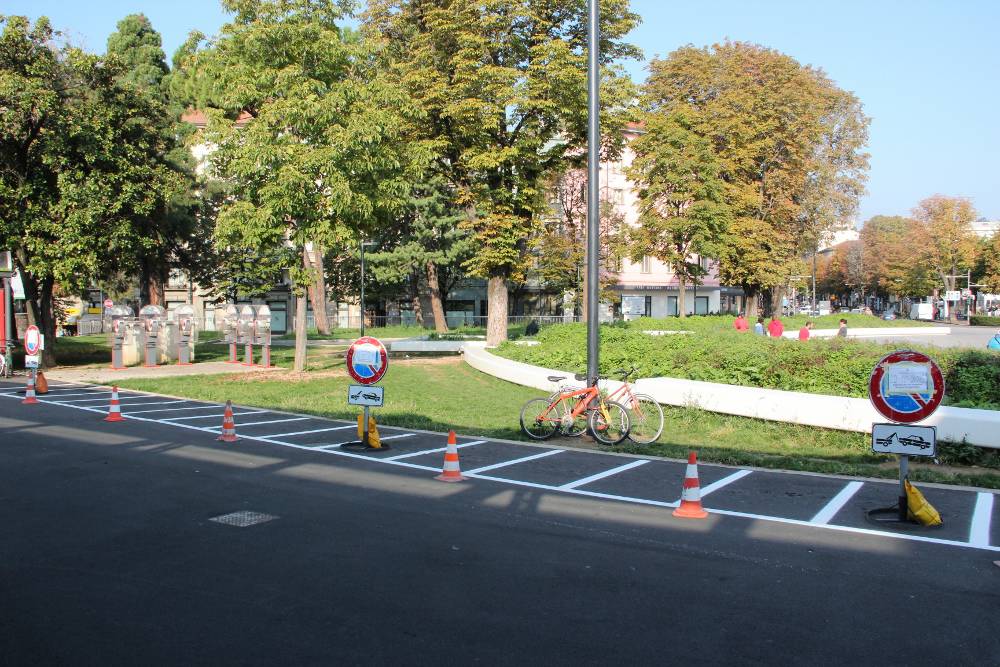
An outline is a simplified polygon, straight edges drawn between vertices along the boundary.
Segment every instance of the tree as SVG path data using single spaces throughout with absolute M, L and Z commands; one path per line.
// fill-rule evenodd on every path
M 218 148 L 209 156 L 215 173 L 231 183 L 230 195 L 218 214 L 216 238 L 223 247 L 249 250 L 290 245 L 299 259 L 289 270 L 297 298 L 295 370 L 305 369 L 306 289 L 317 279 L 305 251 L 306 242 L 319 242 L 326 247 L 371 230 L 373 223 L 405 203 L 409 187 L 428 157 L 420 143 L 405 140 L 418 116 L 406 96 L 387 81 L 377 65 L 376 52 L 363 43 L 347 38 L 338 24 L 344 17 L 340 4 L 331 0 L 224 0 L 223 7 L 236 16 L 206 48 L 187 53 L 184 87 L 202 96 L 210 118 L 208 137 Z
M 636 186 L 639 200 L 639 224 L 626 232 L 626 243 L 632 261 L 639 261 L 645 256 L 653 256 L 668 265 L 677 277 L 679 285 L 678 315 L 686 317 L 685 290 L 687 282 L 697 282 L 704 273 L 700 263 L 693 261 L 693 256 L 716 251 L 728 226 L 729 208 L 724 202 L 724 186 L 719 173 L 720 169 L 708 139 L 692 131 L 692 122 L 683 109 L 665 114 L 652 110 L 643 115 L 646 132 L 630 143 L 636 157 L 626 173 Z
M 983 262 L 983 276 L 982 281 L 987 291 L 996 294 L 1000 293 L 1000 232 L 995 232 L 992 237 L 984 242 L 981 255 Z
M 900 297 L 928 294 L 934 285 L 920 258 L 920 246 L 917 240 L 916 221 L 900 216 L 875 216 L 865 222 L 859 236 L 863 247 L 866 278 L 871 287 L 889 295 Z
M 364 17 L 362 32 L 379 43 L 389 58 L 392 76 L 416 101 L 427 116 L 419 135 L 436 141 L 436 170 L 457 188 L 466 214 L 464 225 L 475 237 L 475 253 L 464 265 L 471 275 L 487 279 L 489 307 L 487 343 L 493 346 L 506 338 L 509 282 L 521 282 L 527 267 L 528 248 L 546 206 L 543 191 L 554 175 L 569 165 L 573 156 L 580 157 L 586 136 L 586 6 L 577 0 L 526 0 L 520 3 L 498 0 L 372 0 Z M 606 136 L 618 139 L 623 118 L 611 112 L 627 107 L 632 95 L 628 80 L 614 61 L 638 55 L 638 51 L 620 40 L 639 20 L 628 8 L 628 0 L 604 0 L 601 15 L 602 95 Z
M 68 46 L 56 47 L 52 42 L 55 34 L 44 17 L 31 26 L 25 17 L 5 17 L 0 38 L 0 170 L 0 236 L 11 246 L 24 283 L 29 321 L 54 340 L 56 323 L 52 305 L 57 284 L 69 291 L 81 289 L 88 281 L 135 269 L 136 239 L 142 235 L 133 223 L 166 203 L 185 189 L 183 178 L 163 159 L 171 146 L 154 127 L 160 106 L 117 80 L 123 72 L 115 62 L 103 60 Z M 45 364 L 55 363 L 53 345 L 45 349 Z
M 938 277 L 946 290 L 957 290 L 957 277 L 960 271 L 971 269 L 975 262 L 978 240 L 970 225 L 978 216 L 969 199 L 935 195 L 921 201 L 912 212 L 917 222 L 915 242 L 921 250 L 920 257 Z
M 181 105 L 171 104 L 165 80 L 168 73 L 161 37 L 143 14 L 131 14 L 117 23 L 117 31 L 108 36 L 106 57 L 123 68 L 117 78 L 118 82 L 149 98 L 150 102 L 158 107 L 156 115 L 150 119 L 151 129 L 162 134 L 167 150 L 162 159 L 187 180 L 188 186 L 171 199 L 134 222 L 137 229 L 141 230 L 137 243 L 139 250 L 139 282 L 141 303 L 164 305 L 164 288 L 172 268 L 179 267 L 179 258 L 184 255 L 184 242 L 197 233 L 195 209 L 201 204 L 194 192 L 194 158 L 182 139 L 191 132 L 189 127 L 180 121 Z
M 653 59 L 645 89 L 650 110 L 667 115 L 685 109 L 693 133 L 709 141 L 724 183 L 724 200 L 733 215 L 720 247 L 720 278 L 729 283 L 744 287 L 752 315 L 760 292 L 770 293 L 769 307 L 780 301 L 780 289 L 791 275 L 798 273 L 802 251 L 815 247 L 822 231 L 845 224 L 856 205 L 865 177 L 868 155 L 863 152 L 869 119 L 862 113 L 860 102 L 851 93 L 841 90 L 820 70 L 803 66 L 783 53 L 738 41 L 699 49 L 689 46 L 674 51 L 665 59 Z

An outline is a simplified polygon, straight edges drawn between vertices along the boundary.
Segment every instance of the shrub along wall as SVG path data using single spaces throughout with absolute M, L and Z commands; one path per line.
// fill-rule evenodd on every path
M 867 397 L 868 380 L 875 362 L 899 346 L 846 339 L 815 339 L 808 341 L 774 339 L 726 330 L 704 330 L 689 334 L 651 336 L 625 326 L 601 326 L 600 372 L 607 374 L 618 368 L 639 367 L 639 377 L 672 377 L 728 384 L 853 397 Z M 934 358 L 946 376 L 946 404 L 1000 410 L 1000 353 L 930 349 L 913 346 Z M 539 366 L 573 372 L 584 372 L 586 367 L 586 327 L 582 323 L 546 327 L 538 335 L 539 346 L 522 346 L 506 343 L 496 351 L 500 356 Z
M 983 316 L 979 315 L 970 316 L 970 325 L 975 326 L 991 326 L 1000 327 L 1000 317 Z

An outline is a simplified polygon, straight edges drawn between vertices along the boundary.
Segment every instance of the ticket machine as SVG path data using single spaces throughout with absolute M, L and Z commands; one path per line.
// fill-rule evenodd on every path
M 239 309 L 234 305 L 228 305 L 226 308 L 223 321 L 223 327 L 224 339 L 229 347 L 229 356 L 227 363 L 235 364 L 239 363 L 238 358 L 238 343 L 239 345 L 238 333 Z
M 158 339 L 166 321 L 164 308 L 156 305 L 146 305 L 139 311 L 139 319 L 143 325 L 142 329 L 144 333 L 143 343 L 144 353 L 144 367 L 157 367 L 159 359 Z
M 268 305 L 261 305 L 257 307 L 256 316 L 254 323 L 254 341 L 261 349 L 261 357 L 260 366 L 268 369 L 271 365 L 270 357 L 271 345 L 271 313 Z
M 244 345 L 244 360 L 243 365 L 248 366 L 253 366 L 253 360 L 254 328 L 254 323 L 256 319 L 256 311 L 253 305 L 243 305 L 240 309 L 239 315 L 238 328 L 239 337 Z
M 111 351 L 111 369 L 120 370 L 127 368 L 124 353 L 125 342 L 130 325 L 134 323 L 134 314 L 130 307 L 124 306 L 115 306 L 110 309 L 111 327 L 110 339 Z
M 177 324 L 177 365 L 192 365 L 194 357 L 194 348 L 196 341 L 195 311 L 191 305 L 181 305 L 174 310 L 174 318 Z

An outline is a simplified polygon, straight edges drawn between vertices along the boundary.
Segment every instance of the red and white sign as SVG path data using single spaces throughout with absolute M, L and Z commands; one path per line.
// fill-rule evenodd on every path
M 346 359 L 348 373 L 354 380 L 363 385 L 369 385 L 377 383 L 384 375 L 388 367 L 388 357 L 386 349 L 382 343 L 375 338 L 366 336 L 358 339 L 353 342 L 347 352 Z
M 103 304 L 105 308 L 112 308 L 114 304 L 113 305 L 113 301 L 109 298 L 104 300 Z
M 25 353 L 28 355 L 37 355 L 41 347 L 41 336 L 40 331 L 37 326 L 31 325 L 27 327 L 25 334 Z
M 877 363 L 870 377 L 869 386 L 870 399 L 876 410 L 886 418 L 897 423 L 913 423 L 929 417 L 941 404 L 945 391 L 944 378 L 938 365 L 927 355 L 909 350 L 903 350 L 888 354 Z

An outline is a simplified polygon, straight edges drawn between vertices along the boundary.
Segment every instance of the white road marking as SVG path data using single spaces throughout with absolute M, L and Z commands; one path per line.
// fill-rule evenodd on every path
M 99 398 L 85 399 L 75 399 L 67 401 L 62 400 L 62 397 L 56 397 L 52 402 L 71 405 L 78 403 L 85 403 L 101 401 L 108 401 L 110 397 L 110 392 L 108 392 Z M 119 395 L 119 401 L 144 400 L 161 397 L 154 395 L 137 395 L 123 396 Z
M 857 481 L 850 482 L 838 493 L 815 515 L 811 521 L 812 524 L 823 525 L 829 523 L 837 513 L 857 492 L 863 486 L 863 482 Z
M 67 397 L 86 396 L 95 396 L 100 395 L 105 398 L 110 395 L 111 391 L 109 390 L 95 390 L 78 393 L 53 395 L 52 398 L 60 400 Z
M 352 424 L 347 425 L 309 430 L 296 432 L 272 434 L 267 437 L 273 438 L 284 437 L 288 437 L 300 435 L 346 429 L 349 428 L 356 428 L 356 425 Z
M 160 409 L 129 411 L 129 414 L 136 414 L 156 412 L 171 411 L 195 409 L 201 409 L 199 408 L 160 408 Z M 175 400 L 173 401 L 166 401 L 159 404 L 173 404 L 189 402 L 185 400 Z M 147 406 L 151 404 L 143 404 Z M 208 405 L 203 407 L 209 407 Z
M 353 443 L 357 443 L 360 441 L 356 439 L 345 441 L 340 443 L 336 443 L 315 447 L 315 449 L 326 450 L 333 448 L 340 447 L 343 445 Z M 389 435 L 380 437 L 380 441 L 409 437 L 416 435 L 415 433 L 405 433 L 403 434 Z
M 621 466 L 574 481 L 570 482 L 559 487 L 562 489 L 573 489 L 625 471 L 640 466 L 649 462 L 648 460 L 639 459 Z
M 427 454 L 439 453 L 447 451 L 447 447 L 442 447 L 428 450 L 424 450 L 385 458 L 380 460 L 389 461 L 394 461 L 406 458 L 415 457 Z M 486 443 L 486 440 L 477 440 L 470 442 L 462 443 L 455 446 L 459 449 Z
M 299 417 L 295 418 L 279 419 L 255 422 L 240 422 L 239 426 L 251 426 L 267 424 L 300 421 L 311 419 L 307 417 Z M 245 413 L 234 413 L 234 417 L 236 416 L 248 414 L 258 414 L 255 412 L 249 413 L 243 412 Z M 219 429 L 220 427 L 211 427 Z
M 714 492 L 715 491 L 752 473 L 752 471 L 744 469 L 745 470 L 740 470 L 709 485 L 700 489 L 700 496 L 703 497 Z
M 161 405 L 182 403 L 186 401 L 160 401 L 158 402 L 146 403 L 140 404 L 140 406 L 157 405 Z M 133 414 L 143 412 L 149 412 L 142 409 L 142 411 L 136 411 L 134 412 L 130 411 L 126 414 Z
M 211 415 L 205 415 L 182 417 L 155 419 L 149 419 L 149 421 L 153 421 L 161 423 L 168 423 L 172 425 L 183 426 L 183 424 L 174 424 L 173 422 L 180 420 L 188 420 L 212 418 L 216 418 L 220 419 L 224 417 L 224 414 L 213 414 Z M 255 410 L 257 411 L 235 412 L 234 411 L 233 416 L 237 416 L 257 414 L 268 412 L 265 410 Z M 216 409 L 224 406 L 210 406 Z M 212 429 L 216 427 L 208 427 Z
M 210 404 L 181 408 L 173 408 L 144 411 L 142 412 L 182 411 L 209 409 L 217 409 L 223 406 Z M 184 419 L 189 419 L 192 417 L 174 417 L 172 418 L 163 418 L 159 421 L 168 421 Z
M 566 450 L 554 449 L 537 454 L 513 460 L 498 463 L 471 470 L 466 474 L 474 474 L 509 466 L 528 461 L 542 458 L 562 453 Z
M 962 548 L 969 548 L 1000 553 L 1000 546 L 984 545 L 932 537 L 829 524 L 818 525 L 807 521 L 727 510 L 705 509 L 711 514 L 772 522 L 821 530 L 827 530 L 890 539 L 929 543 Z M 613 500 L 629 503 L 662 507 L 677 507 L 678 503 L 591 492 L 578 489 L 562 489 L 555 486 L 464 472 L 479 479 L 561 493 Z M 295 444 L 260 436 L 240 436 L 240 439 L 262 442 L 300 450 L 318 452 L 376 463 L 422 470 L 437 473 L 440 468 L 392 460 L 375 458 L 367 455 L 337 450 L 319 449 L 313 446 Z M 216 435 L 213 429 L 186 424 L 133 416 L 132 421 L 143 421 L 166 424 Z M 40 398 L 40 403 L 48 403 L 99 414 L 105 414 L 104 409 L 65 404 Z M 17 396 L 7 396 L 15 400 L 22 400 Z
M 994 494 L 986 492 L 979 492 L 972 518 L 970 532 L 969 543 L 974 546 L 981 547 L 988 547 L 990 543 L 990 528 L 992 511 L 994 503 Z

